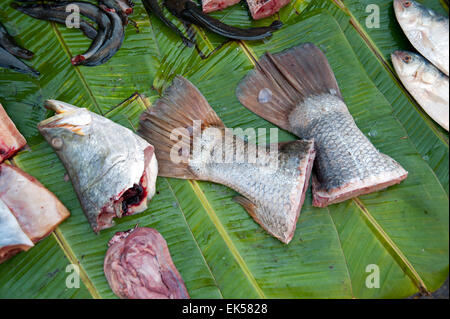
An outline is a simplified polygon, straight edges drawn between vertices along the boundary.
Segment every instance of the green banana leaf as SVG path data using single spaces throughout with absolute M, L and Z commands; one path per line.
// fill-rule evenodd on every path
M 28 142 L 29 148 L 13 158 L 12 162 L 37 178 L 60 198 L 72 215 L 50 236 L 28 252 L 20 254 L 0 265 L 0 298 L 115 298 L 103 274 L 103 261 L 109 240 L 115 232 L 129 229 L 137 225 L 156 228 L 167 240 L 175 264 L 183 278 L 192 298 L 405 298 L 418 292 L 427 293 L 437 290 L 448 276 L 449 252 L 449 169 L 448 134 L 438 127 L 412 99 L 395 76 L 389 58 L 390 51 L 411 48 L 395 20 L 390 1 L 379 0 L 361 1 L 292 0 L 278 15 L 286 25 L 270 39 L 262 42 L 233 42 L 195 27 L 190 29 L 196 34 L 197 48 L 185 48 L 176 36 L 155 17 L 148 14 L 138 0 L 132 18 L 139 26 L 128 25 L 123 47 L 107 64 L 92 68 L 71 66 L 70 57 L 84 51 L 90 42 L 77 30 L 33 19 L 12 9 L 9 0 L 0 3 L 0 19 L 18 42 L 36 54 L 30 63 L 43 74 L 37 79 L 0 68 L 0 101 Z M 62 100 L 97 112 L 135 131 L 140 113 L 156 99 L 178 74 L 185 76 L 198 87 L 228 127 L 275 127 L 243 107 L 235 96 L 235 87 L 265 51 L 277 52 L 303 42 L 313 42 L 325 52 L 335 73 L 345 100 L 359 127 L 381 151 L 395 158 L 410 172 L 408 179 L 399 185 L 322 209 L 312 207 L 309 191 L 298 223 L 295 237 L 289 245 L 284 245 L 264 232 L 240 206 L 231 200 L 236 193 L 225 186 L 203 182 L 158 178 L 157 193 L 145 213 L 116 220 L 116 226 L 97 235 L 92 232 L 60 161 L 36 130 L 37 123 L 50 115 L 43 107 L 43 100 L 50 98 Z M 229 24 L 244 27 L 266 25 L 278 17 L 253 22 L 245 6 L 240 4 L 211 15 Z M 378 4 L 381 13 L 379 29 L 368 29 L 365 24 L 367 4 Z M 71 264 L 79 266 L 80 288 L 68 285 Z M 379 288 L 370 287 L 371 264 L 378 266 L 380 279 Z M 438 0 L 424 0 L 424 4 L 447 14 Z M 282 141 L 295 140 L 289 133 L 280 132 Z M 182 28 L 181 24 L 166 11 L 166 15 Z

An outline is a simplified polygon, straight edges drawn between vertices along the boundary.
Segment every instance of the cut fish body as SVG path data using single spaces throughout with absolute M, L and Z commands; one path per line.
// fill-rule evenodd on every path
M 230 133 L 226 134 L 228 130 L 196 87 L 182 77 L 176 77 L 171 87 L 166 91 L 165 96 L 148 109 L 141 117 L 139 133 L 151 143 L 154 143 L 160 165 L 160 176 L 210 181 L 226 185 L 243 195 L 235 198 L 247 211 L 255 221 L 269 233 L 284 243 L 289 243 L 292 239 L 308 185 L 311 169 L 315 154 L 313 141 L 298 141 L 277 145 L 276 153 L 266 147 L 258 147 Z M 170 137 L 173 131 L 180 128 L 188 131 L 195 127 L 195 121 L 201 121 L 201 136 L 192 140 L 190 135 L 179 152 L 188 156 L 183 163 L 174 163 L 171 156 L 175 142 Z M 257 148 L 257 157 L 251 159 L 249 150 Z M 245 150 L 241 159 L 237 158 L 240 150 Z M 190 142 L 195 144 L 190 157 L 190 150 Z
M 84 211 L 94 231 L 98 232 L 113 225 L 112 217 L 120 217 L 141 212 L 147 208 L 147 201 L 154 196 L 158 168 L 153 146 L 148 143 L 128 129 L 113 122 L 86 109 L 82 109 L 63 102 L 51 100 L 45 102 L 47 107 L 59 114 L 40 123 L 39 128 L 41 133 L 55 150 L 66 168 L 76 191 Z
M 394 160 L 378 151 L 356 125 L 341 95 L 337 82 L 324 54 L 313 44 L 307 43 L 274 55 L 268 53 L 261 58 L 256 69 L 250 72 L 237 88 L 237 95 L 242 104 L 255 113 L 304 139 L 314 139 L 316 154 L 313 178 L 313 206 L 323 207 L 346 200 L 353 197 L 373 192 L 398 183 L 405 179 L 408 173 Z
M 14 124 L 8 116 L 2 105 L 0 103 L 0 163 L 15 154 L 15 153 L 26 145 L 26 141 L 24 137 L 19 132 Z
M 6 260 L 19 252 L 27 250 L 34 246 L 33 242 L 30 240 L 20 227 L 15 217 L 5 203 L 0 199 L 0 264 Z

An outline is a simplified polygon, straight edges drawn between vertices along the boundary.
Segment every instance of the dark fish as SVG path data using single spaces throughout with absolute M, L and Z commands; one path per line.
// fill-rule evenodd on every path
M 61 7 L 57 9 L 51 9 L 49 5 L 43 4 L 39 4 L 23 5 L 21 6 L 16 3 L 12 3 L 11 6 L 17 10 L 34 18 L 47 21 L 50 21 L 65 25 L 67 17 L 72 13 L 64 11 Z M 80 18 L 80 30 L 90 39 L 95 39 L 97 36 L 97 30 L 90 24 L 84 20 Z
M 111 29 L 111 21 L 106 12 L 95 5 L 90 3 L 79 1 L 75 1 L 73 2 L 65 2 L 49 6 L 46 10 L 56 10 L 60 11 L 65 12 L 68 5 L 74 5 L 78 6 L 80 13 L 86 17 L 96 22 L 98 27 L 97 35 L 87 51 L 84 53 L 73 57 L 71 61 L 73 65 L 79 65 L 85 63 L 83 62 L 96 54 L 103 45 L 107 39 L 110 35 Z
M 69 212 L 63 204 L 57 199 L 55 195 L 45 188 L 41 183 L 31 176 L 19 169 L 2 163 L 0 166 L 0 263 L 23 250 L 27 250 L 46 237 L 62 222 L 70 216 Z
M 169 20 L 165 17 L 159 4 L 157 0 L 142 0 L 144 6 L 146 10 L 149 15 L 153 12 L 162 22 L 176 33 L 181 38 L 183 42 L 186 46 L 191 47 L 195 45 L 191 40 L 184 36 L 182 32 Z
M 39 77 L 40 73 L 32 68 L 10 53 L 2 47 L 0 47 L 0 67 L 6 68 L 17 72 L 26 74 L 31 75 L 35 77 Z
M 401 182 L 409 175 L 396 161 L 378 151 L 356 125 L 344 101 L 332 70 L 324 54 L 313 44 L 307 43 L 274 55 L 267 53 L 259 61 L 256 69 L 250 72 L 237 88 L 237 95 L 242 104 L 255 113 L 269 121 L 305 139 L 314 139 L 317 156 L 314 166 L 313 187 L 313 205 L 323 207 L 331 204 L 341 202 L 350 198 L 376 191 Z
M 231 26 L 224 24 L 220 20 L 213 18 L 208 15 L 203 13 L 195 3 L 190 0 L 166 0 L 165 5 L 172 14 L 186 22 L 193 23 L 225 37 L 236 40 L 260 40 L 272 36 L 273 32 L 280 29 L 283 25 L 281 21 L 274 21 L 270 26 L 266 27 L 249 28 L 245 29 Z
M 288 243 L 292 240 L 307 188 L 315 154 L 313 141 L 297 141 L 278 145 L 273 143 L 270 151 L 265 147 L 259 147 L 229 132 L 220 119 L 197 88 L 183 77 L 176 77 L 164 96 L 142 114 L 138 132 L 150 143 L 154 143 L 159 165 L 159 176 L 185 179 L 210 181 L 228 186 L 243 195 L 235 198 L 248 212 L 254 220 L 269 233 L 284 243 Z M 177 140 L 177 135 L 182 136 L 181 142 Z M 177 158 L 177 153 L 182 158 Z
M 113 218 L 137 214 L 147 209 L 147 202 L 155 195 L 156 180 L 158 168 L 153 146 L 148 143 L 128 129 L 90 111 L 59 101 L 49 100 L 44 103 L 47 108 L 57 112 L 55 116 L 41 122 L 38 127 L 39 131 L 53 148 L 63 163 L 74 186 L 84 212 L 94 231 L 98 232 L 114 225 Z
M 2 47 L 10 53 L 19 58 L 27 59 L 31 59 L 34 55 L 33 52 L 30 51 L 19 46 L 15 41 L 9 34 L 6 29 L 0 21 L 0 46 Z
M 0 163 L 6 159 L 14 155 L 18 151 L 26 145 L 26 141 L 25 139 L 18 130 L 5 111 L 2 105 L 0 103 Z
M 87 58 L 81 61 L 77 61 L 77 63 L 86 66 L 95 66 L 103 64 L 110 60 L 114 55 L 121 47 L 125 36 L 125 32 L 123 24 L 121 19 L 117 12 L 110 11 L 104 11 L 110 20 L 111 25 L 110 30 L 106 39 L 97 51 L 96 51 Z
M 118 297 L 124 299 L 189 299 L 189 295 L 182 278 L 175 266 L 172 260 L 166 241 L 155 229 L 147 228 L 136 228 L 129 231 L 116 233 L 109 243 L 109 248 L 106 254 L 104 264 L 104 273 L 111 288 Z

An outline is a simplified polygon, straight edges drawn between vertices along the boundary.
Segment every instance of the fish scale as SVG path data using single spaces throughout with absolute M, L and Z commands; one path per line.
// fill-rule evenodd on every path
M 314 165 L 313 183 L 313 205 L 319 207 L 341 202 L 353 197 L 373 192 L 398 183 L 405 179 L 408 173 L 394 160 L 378 151 L 364 134 L 358 128 L 343 99 L 333 72 L 323 52 L 311 43 L 306 43 L 273 55 L 268 52 L 260 59 L 256 68 L 247 75 L 237 88 L 237 95 L 242 104 L 255 113 L 304 139 L 313 139 L 315 143 L 316 157 Z M 261 100 L 262 92 L 272 92 Z
M 231 135 L 220 119 L 197 88 L 187 80 L 178 76 L 161 99 L 157 101 L 142 114 L 138 131 L 146 140 L 154 145 L 159 164 L 160 176 L 186 179 L 210 181 L 228 186 L 241 194 L 233 199 L 245 208 L 251 217 L 269 233 L 284 243 L 289 243 L 294 235 L 298 218 L 303 204 L 315 155 L 313 140 L 297 141 L 266 146 L 257 146 L 235 135 Z M 181 162 L 173 160 L 172 154 L 187 154 Z M 174 138 L 174 133 L 177 129 L 182 138 L 178 143 Z M 202 123 L 197 127 L 192 125 L 198 121 Z M 258 149 L 256 154 L 249 153 L 253 149 Z M 243 154 L 242 158 L 236 155 Z M 175 147 L 181 147 L 176 151 Z

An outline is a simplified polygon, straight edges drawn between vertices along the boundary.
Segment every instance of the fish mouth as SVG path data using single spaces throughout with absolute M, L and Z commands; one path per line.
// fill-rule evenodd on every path
M 46 100 L 43 105 L 48 109 L 53 111 L 57 114 L 49 118 L 40 122 L 38 126 L 39 129 L 64 128 L 69 130 L 76 134 L 81 135 L 86 135 L 86 128 L 91 124 L 92 120 L 91 114 L 87 109 L 74 107 L 74 106 L 67 103 L 55 100 Z

